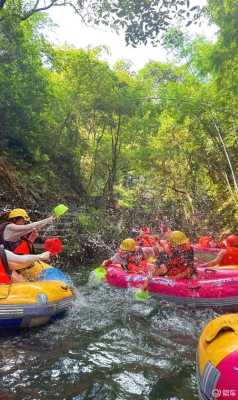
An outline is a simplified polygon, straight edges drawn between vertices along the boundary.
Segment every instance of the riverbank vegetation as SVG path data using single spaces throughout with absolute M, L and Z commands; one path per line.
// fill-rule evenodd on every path
M 238 215 L 237 204 L 238 192 L 237 169 L 238 129 L 238 47 L 237 2 L 210 0 L 206 12 L 211 21 L 218 26 L 217 39 L 213 44 L 201 36 L 192 39 L 180 30 L 171 26 L 163 35 L 164 46 L 174 55 L 174 63 L 152 61 L 135 73 L 130 64 L 119 60 L 113 67 L 102 60 L 103 48 L 86 50 L 67 47 L 56 47 L 49 43 L 43 33 L 43 27 L 49 22 L 45 13 L 37 12 L 23 19 L 21 13 L 21 3 L 8 2 L 1 2 L 0 31 L 0 148 L 1 204 L 2 208 L 15 205 L 41 209 L 44 214 L 57 200 L 65 200 L 75 211 L 74 230 L 74 241 L 79 233 L 97 235 L 99 231 L 109 240 L 123 236 L 132 225 L 149 222 L 156 230 L 161 218 L 172 227 L 181 227 L 193 235 L 210 230 L 221 233 L 236 230 Z

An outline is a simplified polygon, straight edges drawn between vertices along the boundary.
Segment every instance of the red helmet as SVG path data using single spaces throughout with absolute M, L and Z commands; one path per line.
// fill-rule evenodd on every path
M 226 240 L 228 247 L 238 247 L 238 236 L 236 235 L 229 235 L 226 239 Z

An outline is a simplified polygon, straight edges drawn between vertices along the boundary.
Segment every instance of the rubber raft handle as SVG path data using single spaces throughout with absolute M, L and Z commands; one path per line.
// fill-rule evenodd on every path
M 220 319 L 212 321 L 210 325 L 207 328 L 206 337 L 206 341 L 207 343 L 211 343 L 218 335 L 221 331 L 225 331 L 227 330 L 231 331 L 238 336 L 238 316 L 236 315 L 232 315 L 228 316 L 222 316 Z

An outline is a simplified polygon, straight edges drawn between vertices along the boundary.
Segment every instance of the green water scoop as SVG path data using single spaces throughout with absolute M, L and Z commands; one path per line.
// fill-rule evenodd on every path
M 63 204 L 60 204 L 56 206 L 53 210 L 53 214 L 54 214 L 56 218 L 59 218 L 65 214 L 69 209 L 68 207 Z

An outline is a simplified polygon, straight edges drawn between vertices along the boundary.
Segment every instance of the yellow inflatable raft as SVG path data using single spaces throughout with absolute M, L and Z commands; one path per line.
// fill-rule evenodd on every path
M 228 314 L 217 318 L 212 321 L 204 328 L 199 341 L 197 359 L 197 368 L 199 388 L 199 393 L 200 399 L 207 400 L 217 399 L 221 400 L 230 399 L 238 400 L 238 314 Z
M 14 283 L 9 285 L 3 284 L 0 285 L 0 328 L 34 327 L 45 324 L 57 316 L 63 313 L 69 309 L 72 303 L 74 296 L 74 292 L 72 287 L 68 280 L 67 276 L 56 268 L 44 263 L 37 264 L 31 269 L 26 270 L 24 274 L 30 281 L 19 283 Z

